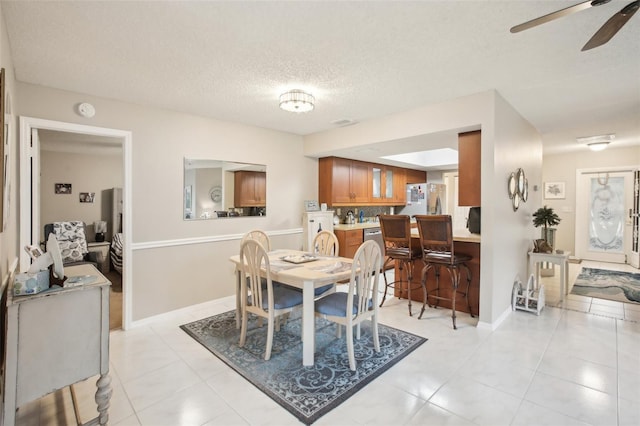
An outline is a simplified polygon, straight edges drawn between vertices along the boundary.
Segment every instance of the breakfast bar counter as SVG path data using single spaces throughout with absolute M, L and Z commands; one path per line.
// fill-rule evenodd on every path
M 373 228 L 380 228 L 380 222 L 363 222 L 365 223 L 343 224 L 334 225 L 334 230 L 346 231 L 355 230 L 361 230 Z
M 469 293 L 469 302 L 473 316 L 479 316 L 480 266 L 480 235 L 474 234 L 464 231 L 454 232 L 454 252 L 471 256 L 472 260 L 467 262 L 471 275 L 471 281 Z M 411 299 L 419 302 L 423 302 L 423 292 L 421 288 L 421 277 L 424 264 L 421 258 L 413 262 L 413 271 Z M 450 298 L 452 290 L 450 278 L 448 272 L 443 268 L 440 274 L 440 296 Z M 469 313 L 469 309 L 463 298 L 459 294 L 456 301 L 456 311 Z M 429 292 L 436 289 L 435 272 L 429 271 L 426 284 Z M 421 247 L 417 229 L 412 229 L 412 246 Z M 465 291 L 467 283 L 466 273 L 462 272 L 460 282 L 459 289 Z M 394 296 L 406 298 L 406 291 L 396 288 L 394 292 Z M 450 301 L 440 300 L 438 306 L 450 309 L 451 305 Z M 414 314 L 419 314 L 419 310 L 414 304 Z M 400 272 L 397 265 L 395 270 L 396 278 Z

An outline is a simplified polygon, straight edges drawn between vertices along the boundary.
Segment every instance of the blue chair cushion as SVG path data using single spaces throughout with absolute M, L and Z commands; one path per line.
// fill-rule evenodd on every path
M 336 284 L 331 284 L 327 285 L 320 287 L 314 289 L 314 294 L 315 296 L 319 296 L 333 288 L 333 286 Z
M 274 292 L 274 309 L 284 309 L 293 307 L 299 305 L 301 305 L 303 300 L 301 292 L 290 289 L 283 286 L 276 286 L 274 281 L 273 294 Z M 263 296 L 263 309 L 268 311 L 268 301 L 265 293 Z M 249 295 L 249 299 L 251 302 L 251 298 Z
M 314 296 L 316 297 L 321 295 L 332 288 L 335 284 L 330 284 L 320 287 L 314 289 Z M 302 295 L 303 291 L 303 290 L 299 288 L 291 286 L 287 284 L 277 282 L 273 282 L 275 288 L 276 285 L 283 286 L 289 289 L 300 292 Z
M 346 317 L 348 293 L 343 292 L 335 292 L 315 301 L 315 311 L 321 314 L 326 315 L 342 317 Z M 351 310 L 354 316 L 357 312 L 357 307 L 355 303 Z M 369 299 L 368 309 L 372 309 L 372 301 Z

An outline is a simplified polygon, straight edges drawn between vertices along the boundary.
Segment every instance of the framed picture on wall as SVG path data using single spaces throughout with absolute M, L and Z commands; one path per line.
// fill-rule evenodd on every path
M 68 183 L 56 183 L 54 186 L 55 194 L 71 194 L 72 192 L 72 184 Z
M 565 199 L 566 195 L 565 194 L 565 182 L 544 182 L 544 199 Z
M 79 201 L 82 203 L 93 203 L 95 198 L 95 193 L 93 192 L 81 192 L 79 195 Z

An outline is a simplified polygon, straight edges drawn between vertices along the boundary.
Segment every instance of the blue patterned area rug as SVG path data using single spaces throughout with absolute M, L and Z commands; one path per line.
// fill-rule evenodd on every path
M 421 345 L 427 339 L 390 327 L 379 324 L 380 353 L 374 351 L 369 321 L 361 325 L 361 339 L 354 342 L 357 371 L 350 371 L 344 332 L 341 339 L 336 338 L 336 324 L 316 318 L 316 342 L 315 363 L 313 367 L 302 366 L 301 319 L 295 312 L 274 336 L 272 353 L 270 361 L 264 361 L 265 342 L 267 333 L 266 323 L 258 328 L 256 318 L 249 318 L 247 340 L 244 348 L 238 347 L 239 333 L 235 324 L 235 310 L 179 326 L 187 333 L 245 378 L 308 426 L 340 404 Z
M 593 268 L 583 268 L 576 281 L 571 291 L 572 294 L 580 295 L 629 303 L 640 303 L 640 273 L 633 273 L 599 269 Z

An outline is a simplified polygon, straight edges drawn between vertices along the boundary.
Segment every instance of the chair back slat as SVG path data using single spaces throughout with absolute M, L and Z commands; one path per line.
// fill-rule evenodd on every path
M 267 252 L 271 250 L 271 244 L 269 236 L 265 232 L 261 230 L 253 230 L 248 232 L 243 236 L 241 240 L 241 244 L 250 239 L 260 242 Z
M 339 255 L 339 243 L 336 235 L 332 232 L 327 230 L 323 230 L 316 234 L 313 241 L 312 246 L 312 250 L 320 255 L 337 256 Z
M 263 300 L 268 300 L 268 310 L 273 310 L 273 297 L 270 297 L 273 291 L 269 259 L 265 248 L 258 240 L 248 239 L 242 243 L 240 253 L 240 263 L 242 272 L 247 285 L 243 286 L 245 290 L 244 299 L 248 305 L 253 309 L 263 310 Z M 264 281 L 261 276 L 261 268 L 265 269 Z M 266 286 L 264 289 L 262 283 L 266 281 Z M 247 297 L 250 293 L 251 297 Z
M 356 306 L 357 310 L 354 319 L 366 312 L 377 311 L 378 307 L 378 287 L 382 256 L 379 246 L 376 242 L 370 240 L 365 242 L 359 247 L 354 256 L 350 281 L 349 286 L 349 293 L 347 303 L 347 309 L 352 306 Z

